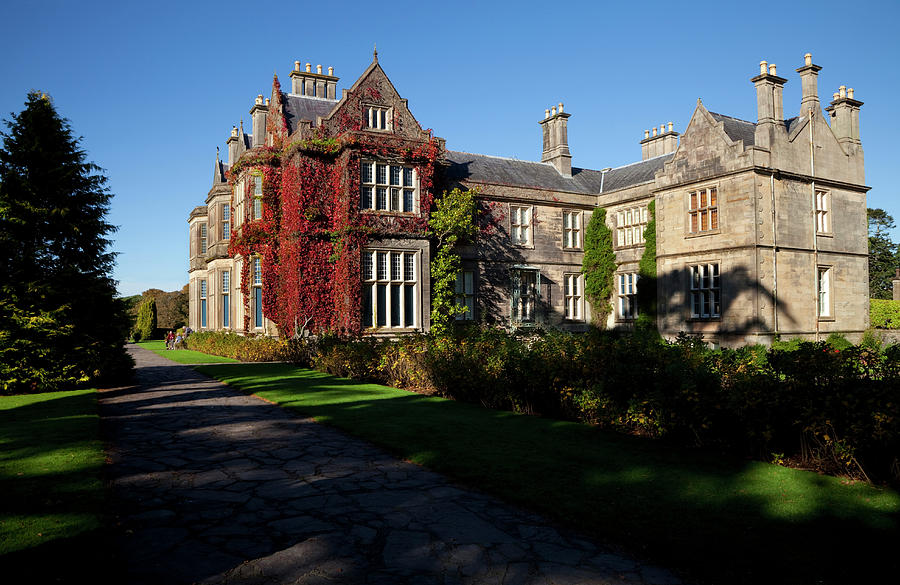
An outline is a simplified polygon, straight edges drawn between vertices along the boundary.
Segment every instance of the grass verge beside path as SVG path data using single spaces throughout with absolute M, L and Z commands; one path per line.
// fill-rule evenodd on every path
M 95 390 L 74 391 L 0 397 L 0 546 L 0 564 L 3 578 L 18 583 L 17 577 L 27 578 L 26 582 L 69 582 L 66 578 L 89 575 L 95 583 L 103 568 L 97 565 L 102 559 L 101 517 L 104 498 L 102 475 L 104 452 L 99 436 L 99 420 Z
M 900 538 L 900 495 L 892 491 L 758 462 L 730 459 L 712 453 L 674 449 L 648 441 L 606 433 L 589 426 L 492 410 L 372 384 L 359 383 L 284 364 L 198 365 L 199 371 L 382 446 L 407 459 L 588 532 L 709 583 L 849 583 L 878 582 L 877 577 L 897 573 L 900 562 L 895 551 Z
M 181 364 L 199 364 L 222 363 L 240 363 L 240 361 L 231 358 L 213 355 L 208 354 L 193 350 L 182 349 L 174 350 L 167 350 L 163 340 L 140 341 L 137 345 L 141 347 L 152 351 L 163 357 Z

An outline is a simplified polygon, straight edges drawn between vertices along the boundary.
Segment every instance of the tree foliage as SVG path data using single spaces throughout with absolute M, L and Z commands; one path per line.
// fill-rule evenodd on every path
M 145 299 L 152 298 L 155 302 L 157 314 L 157 323 L 156 327 L 164 329 L 177 329 L 185 325 L 188 321 L 188 284 L 181 289 L 176 291 L 167 292 L 160 289 L 153 288 L 145 291 L 141 294 L 141 299 Z
M 585 276 L 585 295 L 592 308 L 592 321 L 596 326 L 604 328 L 607 316 L 613 310 L 609 300 L 613 292 L 616 264 L 612 241 L 612 232 L 606 224 L 606 209 L 599 208 L 594 211 L 585 231 L 585 247 L 582 272 Z
M 882 209 L 868 209 L 867 210 L 868 225 L 869 263 L 869 279 L 870 297 L 877 299 L 892 299 L 892 282 L 896 268 L 900 267 L 900 248 L 890 239 L 889 231 L 895 227 L 894 218 Z
M 58 115 L 48 95 L 32 92 L 27 97 L 24 110 L 5 121 L 9 132 L 0 132 L 3 142 L 0 152 L 0 264 L 6 270 L 0 288 L 0 393 L 48 391 L 66 387 L 115 381 L 130 373 L 133 363 L 123 348 L 129 324 L 123 301 L 116 299 L 115 283 L 111 277 L 115 254 L 109 250 L 109 235 L 116 229 L 105 220 L 111 198 L 101 169 L 87 159 L 67 121 Z
M 138 307 L 137 319 L 133 335 L 135 341 L 148 340 L 153 336 L 158 324 L 156 303 L 154 298 L 152 297 L 145 297 Z
M 428 223 L 431 235 L 437 239 L 437 251 L 430 265 L 432 281 L 432 298 L 431 331 L 439 336 L 449 332 L 452 318 L 465 311 L 465 307 L 458 305 L 455 300 L 455 287 L 457 276 L 461 268 L 461 258 L 455 246 L 469 241 L 477 234 L 475 192 L 454 189 L 445 193 L 436 202 L 436 208 L 432 213 Z

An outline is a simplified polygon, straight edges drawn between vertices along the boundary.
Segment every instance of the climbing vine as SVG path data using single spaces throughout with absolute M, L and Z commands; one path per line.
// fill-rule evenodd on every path
M 656 234 L 655 201 L 651 201 L 648 205 L 649 220 L 644 232 L 644 250 L 639 263 L 639 278 L 637 294 L 638 310 L 637 327 L 656 329 L 657 305 L 656 293 L 657 289 L 657 270 L 656 257 L 657 253 Z
M 582 272 L 585 276 L 585 296 L 592 306 L 592 321 L 597 326 L 603 328 L 612 309 L 609 299 L 612 295 L 614 284 L 614 275 L 617 267 L 612 242 L 612 232 L 606 224 L 606 209 L 598 208 L 593 213 L 585 232 L 585 247 Z
M 451 321 L 456 315 L 465 312 L 466 308 L 455 303 L 455 285 L 457 276 L 461 268 L 461 260 L 457 245 L 467 243 L 477 234 L 475 192 L 455 189 L 445 193 L 436 202 L 436 207 L 428 223 L 431 233 L 437 240 L 437 250 L 430 267 L 432 282 L 432 298 L 431 331 L 439 336 L 449 332 Z

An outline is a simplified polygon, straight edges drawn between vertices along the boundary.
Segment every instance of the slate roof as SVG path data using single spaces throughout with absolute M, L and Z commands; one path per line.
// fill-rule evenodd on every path
M 756 124 L 751 122 L 712 112 L 709 112 L 717 122 L 723 122 L 724 126 L 724 130 L 730 139 L 734 141 L 741 140 L 745 146 L 751 146 L 755 144 L 755 134 Z
M 284 106 L 285 117 L 289 134 L 296 130 L 299 120 L 308 120 L 314 122 L 318 116 L 326 116 L 334 107 L 338 102 L 334 100 L 289 94 L 284 94 L 284 98 L 283 102 Z
M 471 181 L 527 188 L 539 188 L 548 190 L 588 194 L 597 194 L 601 192 L 601 171 L 573 167 L 571 178 L 563 177 L 551 163 L 527 161 L 447 150 L 446 159 L 449 165 L 445 172 L 448 179 L 452 181 Z M 654 175 L 673 154 L 670 154 L 612 169 L 602 178 L 603 192 L 609 192 L 652 180 Z

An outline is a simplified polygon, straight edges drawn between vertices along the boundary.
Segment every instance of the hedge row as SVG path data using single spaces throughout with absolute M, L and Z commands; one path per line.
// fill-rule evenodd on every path
M 194 332 L 185 339 L 186 348 L 206 353 L 251 362 L 280 361 L 301 361 L 298 351 L 302 349 L 302 345 L 285 339 L 251 335 L 245 336 L 229 332 L 213 332 Z
M 189 347 L 240 359 L 278 359 L 294 361 L 334 375 L 427 392 L 488 407 L 586 422 L 608 429 L 663 439 L 683 444 L 713 447 L 764 460 L 789 460 L 834 473 L 900 483 L 900 346 L 879 347 L 872 336 L 856 347 L 837 335 L 818 343 L 796 341 L 735 349 L 711 350 L 699 340 L 685 335 L 670 343 L 651 335 L 593 331 L 582 335 L 540 330 L 526 335 L 473 327 L 450 337 L 406 336 L 394 341 L 369 339 L 349 340 L 326 336 L 307 342 L 246 338 L 231 334 L 192 334 Z
M 870 299 L 870 322 L 872 327 L 884 329 L 900 329 L 900 301 L 890 300 Z

